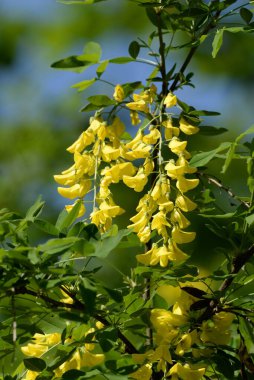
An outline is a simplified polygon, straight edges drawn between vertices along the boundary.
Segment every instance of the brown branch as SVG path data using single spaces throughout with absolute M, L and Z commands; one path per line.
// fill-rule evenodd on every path
M 32 290 L 23 287 L 15 290 L 15 294 L 27 294 L 40 299 L 54 307 L 73 310 L 80 311 L 84 311 L 85 305 L 80 302 L 76 297 L 64 288 L 64 292 L 70 296 L 73 299 L 74 303 L 70 304 L 55 300 L 42 293 L 38 292 L 38 293 Z M 126 352 L 131 354 L 138 353 L 137 349 L 134 346 L 125 335 L 121 332 L 119 328 L 116 328 L 119 339 L 124 343 Z M 110 322 L 105 318 L 98 314 L 92 315 L 92 317 L 106 326 L 111 326 Z
M 219 179 L 214 176 L 212 176 L 202 172 L 198 172 L 197 174 L 201 177 L 201 176 L 206 178 L 208 183 L 212 184 L 219 188 L 223 190 L 232 198 L 236 200 L 246 207 L 246 208 L 250 208 L 250 204 L 247 202 L 240 199 L 237 195 L 233 193 L 231 189 L 223 184 L 222 183 Z

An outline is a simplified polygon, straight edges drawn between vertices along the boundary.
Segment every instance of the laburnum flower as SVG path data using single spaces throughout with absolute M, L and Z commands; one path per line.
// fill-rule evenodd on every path
M 155 184 L 155 185 L 151 192 L 151 196 L 156 203 L 159 204 L 159 205 L 170 201 L 169 197 L 170 195 L 170 179 L 165 176 L 161 176 Z M 172 204 L 172 210 L 173 208 L 173 202 Z
M 166 240 L 168 234 L 166 228 L 167 227 L 171 227 L 171 225 L 167 219 L 166 214 L 166 213 L 161 210 L 162 211 L 160 211 L 153 215 L 153 217 L 151 225 L 151 229 L 153 230 L 157 230 L 158 234 L 163 236 Z
M 170 218 L 171 222 L 176 223 L 177 223 L 180 228 L 183 229 L 187 228 L 190 224 L 190 222 L 182 213 L 177 207 L 175 207 L 172 212 L 170 216 Z
M 155 350 L 150 350 L 143 354 L 134 354 L 132 355 L 133 361 L 137 364 L 142 364 L 145 362 L 149 362 L 146 364 L 151 364 L 157 362 L 157 371 L 161 371 L 165 372 L 166 371 L 167 363 L 172 365 L 172 360 L 168 345 L 164 344 L 160 344 Z
M 165 170 L 167 171 L 167 175 L 173 179 L 175 179 L 184 174 L 185 172 L 185 165 L 175 165 L 175 164 L 174 160 L 170 160 L 165 166 Z
M 81 203 L 77 216 L 77 218 L 80 218 L 81 217 L 85 214 L 86 210 L 84 203 Z M 76 202 L 72 205 L 66 205 L 65 208 L 67 212 L 71 212 L 74 207 L 75 207 L 76 203 Z
M 131 176 L 135 174 L 137 170 L 135 166 L 131 163 L 129 162 L 125 162 L 127 163 L 123 163 L 112 165 L 114 166 L 104 168 L 101 172 L 101 176 L 102 175 L 109 179 L 111 183 L 117 183 L 121 180 L 122 180 L 124 175 Z
M 167 246 L 165 245 L 158 247 L 157 244 L 153 244 L 152 248 L 148 251 L 146 253 L 137 255 L 136 257 L 139 262 L 145 265 L 155 265 L 160 264 L 160 266 L 165 267 L 167 266 L 169 261 L 174 261 L 172 262 L 177 263 L 185 261 L 188 257 L 188 255 L 186 254 L 178 248 L 175 242 L 170 241 Z
M 27 370 L 25 375 L 26 376 L 21 379 L 24 380 L 35 380 L 36 378 L 39 374 L 40 373 L 35 371 L 29 370 Z
M 130 111 L 130 114 L 131 124 L 135 126 L 136 125 L 138 125 L 141 121 L 140 119 L 137 111 Z
M 170 329 L 173 327 L 180 327 L 184 325 L 188 322 L 188 318 L 184 315 L 176 314 L 168 310 L 156 308 L 151 310 L 151 315 L 150 320 L 156 331 L 159 330 L 165 330 Z
M 125 211 L 117 205 L 113 205 L 109 204 L 105 201 L 104 201 L 100 204 L 99 209 L 95 208 L 93 211 L 90 216 L 92 223 L 94 223 L 98 228 L 104 232 L 108 230 L 111 227 L 112 223 L 112 218 L 122 214 Z
M 175 106 L 177 103 L 177 99 L 176 95 L 175 95 L 171 92 L 169 92 L 164 100 L 164 106 L 165 104 L 166 108 L 169 108 Z
M 76 141 L 69 147 L 67 149 L 70 153 L 74 153 L 76 151 L 80 152 L 84 150 L 84 148 L 94 142 L 95 138 L 94 134 L 92 132 L 86 131 L 84 132 L 82 132 L 82 133 Z
M 182 211 L 187 212 L 193 211 L 197 206 L 197 204 L 195 203 L 186 196 L 180 193 L 176 196 L 175 205 L 181 209 Z
M 167 376 L 171 376 L 171 380 L 201 380 L 206 371 L 206 367 L 199 365 L 194 365 L 186 364 L 182 365 L 181 363 L 177 363 L 168 371 Z
M 149 380 L 151 379 L 152 371 L 152 365 L 150 364 L 145 364 L 142 366 L 136 371 L 130 374 L 129 377 L 133 379 L 140 380 Z
M 107 126 L 107 132 L 109 140 L 112 142 L 114 147 L 118 147 L 120 142 L 119 139 L 121 137 L 125 130 L 125 126 L 124 124 L 118 116 L 114 117 L 113 121 L 111 125 Z
M 122 102 L 123 101 L 125 96 L 123 88 L 120 84 L 117 84 L 115 87 L 114 93 L 113 95 L 114 99 L 118 102 Z
M 121 156 L 129 160 L 134 160 L 142 158 L 145 158 L 150 156 L 151 146 L 146 144 L 142 142 L 141 142 L 135 146 L 135 148 L 133 147 L 131 151 L 123 151 Z M 128 144 L 125 146 L 128 147 Z
M 183 244 L 192 242 L 195 238 L 196 237 L 196 233 L 194 232 L 190 232 L 182 231 L 179 227 L 175 226 L 174 226 L 172 230 L 172 239 L 178 244 Z
M 75 152 L 74 155 L 75 169 L 78 175 L 79 172 L 81 174 L 79 175 L 89 174 L 87 175 L 92 176 L 94 174 L 95 170 L 95 157 L 91 154 L 84 153 L 82 154 L 78 153 L 80 152 Z
M 188 121 L 183 118 L 180 119 L 180 124 L 179 126 L 181 131 L 187 135 L 191 135 L 197 133 L 199 130 L 199 128 L 190 124 Z
M 80 180 L 80 182 L 70 187 L 65 187 L 67 188 L 62 187 L 58 187 L 58 191 L 60 195 L 69 199 L 80 198 L 84 197 L 88 192 L 91 188 L 91 180 L 87 178 L 88 179 L 84 179 Z
M 113 148 L 112 146 L 105 144 L 102 147 L 102 157 L 103 161 L 108 162 L 112 161 L 113 160 L 117 160 L 119 158 L 120 154 L 120 149 L 118 148 Z
M 144 162 L 143 166 L 144 172 L 147 176 L 153 172 L 154 168 L 154 164 L 153 160 L 149 157 L 147 157 Z
M 191 332 L 183 334 L 177 346 L 175 351 L 177 355 L 182 356 L 183 356 L 185 352 L 189 351 L 191 347 L 199 341 L 198 336 L 197 330 L 192 330 Z
M 178 155 L 180 155 L 185 149 L 187 145 L 187 141 L 182 141 L 176 137 L 173 137 L 171 141 L 169 142 L 168 146 L 172 152 Z
M 199 179 L 187 179 L 183 176 L 179 176 L 177 179 L 176 187 L 178 188 L 180 192 L 184 193 L 189 191 L 193 189 L 199 185 Z
M 174 127 L 171 120 L 169 119 L 162 123 L 163 128 L 164 126 L 164 131 L 165 139 L 167 140 L 171 140 L 174 136 L 178 137 L 180 133 L 180 129 L 178 127 Z
M 130 110 L 135 111 L 141 111 L 139 112 L 149 113 L 149 110 L 147 102 L 144 100 L 140 99 L 140 100 L 132 102 L 126 103 L 126 105 Z
M 227 312 L 219 312 L 213 316 L 211 320 L 203 321 L 202 324 L 200 338 L 204 343 L 212 343 L 218 345 L 226 345 L 230 342 L 231 334 L 230 327 L 235 317 L 234 314 Z
M 33 337 L 33 343 L 29 343 L 25 346 L 21 347 L 21 350 L 25 355 L 30 356 L 39 357 L 48 351 L 49 346 L 51 346 L 60 343 L 61 339 L 61 334 L 57 333 L 47 334 L 43 334 L 36 333 Z
M 143 191 L 144 187 L 147 183 L 148 182 L 148 178 L 146 174 L 144 174 L 142 167 L 134 177 L 125 175 L 123 177 L 123 181 L 125 184 L 127 186 L 134 189 L 134 191 L 139 192 Z
M 150 132 L 146 135 L 144 135 L 143 140 L 144 143 L 149 144 L 156 144 L 156 143 L 161 136 L 160 132 L 157 128 L 151 127 L 149 128 Z

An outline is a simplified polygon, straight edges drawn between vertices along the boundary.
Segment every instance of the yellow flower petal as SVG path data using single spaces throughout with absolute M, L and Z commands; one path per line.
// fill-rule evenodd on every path
M 116 85 L 113 96 L 114 98 L 117 102 L 121 102 L 123 101 L 125 96 L 124 95 L 124 91 L 122 86 L 118 84 L 119 85 Z
M 174 241 L 178 244 L 182 244 L 191 242 L 195 239 L 196 235 L 196 233 L 194 232 L 189 232 L 183 231 L 180 229 L 176 227 L 173 227 L 172 232 L 172 237 Z
M 175 106 L 177 103 L 177 99 L 176 95 L 175 95 L 171 92 L 169 92 L 164 101 L 164 106 L 165 104 L 166 108 L 169 108 Z
M 175 203 L 177 207 L 178 207 L 183 211 L 187 212 L 192 211 L 197 207 L 197 204 L 192 201 L 187 197 L 181 194 L 179 194 L 176 199 Z
M 180 130 L 187 135 L 191 135 L 197 133 L 199 130 L 199 128 L 188 123 L 185 119 L 181 119 L 180 122 Z
M 199 179 L 186 179 L 186 178 L 182 176 L 183 177 L 179 177 L 177 181 L 176 186 L 182 193 L 188 192 L 188 191 L 193 189 L 198 186 L 199 182 Z

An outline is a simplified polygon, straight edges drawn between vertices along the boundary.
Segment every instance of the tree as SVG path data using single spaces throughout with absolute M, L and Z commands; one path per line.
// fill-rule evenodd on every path
M 151 33 L 147 40 L 137 39 L 129 44 L 129 56 L 101 60 L 101 46 L 93 41 L 86 45 L 82 54 L 57 61 L 51 66 L 83 72 L 89 66 L 96 66 L 96 76 L 73 85 L 81 92 L 100 80 L 112 86 L 111 96 L 100 94 L 89 97 L 83 112 L 95 111 L 86 129 L 67 150 L 73 155 L 72 167 L 55 176 L 59 194 L 72 201 L 60 214 L 55 225 L 40 217 L 44 204 L 40 197 L 23 217 L 5 209 L 1 211 L 1 341 L 2 376 L 3 380 L 20 379 L 119 379 L 156 380 L 162 379 L 185 380 L 214 379 L 251 379 L 253 375 L 253 304 L 250 293 L 253 281 L 253 196 L 254 188 L 253 165 L 253 140 L 244 142 L 245 137 L 254 133 L 253 125 L 231 142 L 223 141 L 211 151 L 188 151 L 200 134 L 204 140 L 211 136 L 223 134 L 227 129 L 204 125 L 203 118 L 219 114 L 213 111 L 199 110 L 181 100 L 180 89 L 193 85 L 193 73 L 187 73 L 188 66 L 197 49 L 209 36 L 213 36 L 212 54 L 215 59 L 222 44 L 224 33 L 248 33 L 253 31 L 252 12 L 249 4 L 238 6 L 234 0 L 208 3 L 197 0 L 187 3 L 164 0 L 152 1 L 133 0 L 139 13 L 145 11 L 151 23 Z M 138 62 L 153 67 L 146 82 L 110 83 L 104 79 L 108 65 Z M 223 182 L 225 173 L 233 167 L 236 159 L 245 164 L 248 198 L 235 193 Z M 176 49 L 187 49 L 188 53 L 179 68 L 169 58 Z M 126 198 L 135 200 L 136 213 L 127 221 L 121 215 L 129 208 Z M 204 262 L 216 259 L 216 269 L 201 273 Z M 33 242 L 33 229 L 39 229 L 45 234 L 41 243 Z M 210 162 L 219 160 L 218 176 L 209 174 Z M 64 0 L 66 4 L 78 3 L 93 4 L 103 0 Z M 118 274 L 117 280 L 108 279 L 104 265 L 113 267 L 112 275 Z M 120 254 L 125 258 L 124 269 L 116 263 Z M 203 263 L 198 258 L 205 253 Z M 125 116 L 131 117 L 124 123 Z

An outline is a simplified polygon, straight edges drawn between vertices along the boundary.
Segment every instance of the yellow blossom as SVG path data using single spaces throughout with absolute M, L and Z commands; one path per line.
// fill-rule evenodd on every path
M 25 375 L 26 376 L 21 379 L 24 380 L 35 380 L 36 378 L 39 374 L 40 373 L 35 371 L 29 370 L 27 370 Z
M 84 197 L 85 194 L 90 190 L 91 186 L 91 180 L 89 179 L 83 179 L 85 180 L 81 180 L 80 183 L 74 185 L 68 188 L 58 187 L 58 191 L 60 195 L 67 198 L 72 199 L 79 197 Z
M 170 160 L 165 166 L 165 170 L 167 171 L 167 175 L 172 178 L 175 179 L 184 174 L 185 172 L 185 165 L 178 165 L 180 166 L 175 165 L 174 160 Z
M 235 317 L 234 314 L 227 312 L 219 312 L 212 317 L 213 320 L 203 321 L 202 326 L 202 332 L 200 338 L 203 342 L 207 343 L 207 342 L 216 344 L 221 345 L 227 345 L 229 342 L 231 337 L 231 333 L 229 329 Z
M 195 239 L 196 233 L 194 232 L 189 232 L 183 231 L 179 228 L 175 226 L 174 226 L 172 230 L 172 237 L 174 241 L 178 244 L 182 244 L 191 242 Z
M 170 218 L 173 223 L 177 223 L 180 228 L 183 229 L 187 228 L 190 224 L 190 222 L 181 212 L 178 208 L 174 208 L 174 209 L 171 214 L 171 216 Z
M 149 131 L 151 132 L 143 137 L 143 142 L 147 144 L 156 144 L 156 143 L 161 136 L 160 132 L 157 128 L 153 128 Z
M 180 130 L 187 135 L 191 135 L 197 133 L 199 130 L 199 128 L 190 124 L 186 120 L 182 118 L 180 121 Z
M 130 110 L 135 111 L 140 111 L 145 113 L 149 113 L 149 109 L 146 101 L 145 101 L 141 99 L 140 100 L 132 102 L 127 103 L 126 105 Z
M 151 316 L 150 318 L 155 330 L 165 330 L 170 329 L 173 327 L 171 326 L 179 327 L 184 325 L 188 322 L 188 318 L 186 316 L 182 315 L 175 314 L 170 311 L 162 309 L 158 309 L 156 308 L 151 310 Z
M 176 199 L 175 203 L 177 207 L 179 207 L 182 211 L 187 212 L 193 211 L 197 206 L 197 204 L 192 201 L 186 196 L 182 194 L 178 194 L 176 198 Z
M 168 258 L 175 263 L 179 263 L 185 261 L 190 257 L 180 249 L 174 241 L 170 241 L 168 245 L 169 255 L 168 253 Z
M 128 152 L 124 152 L 122 155 L 123 157 L 127 159 L 132 160 L 149 157 L 151 148 L 151 146 L 143 143 L 140 143 L 136 145 L 134 149 L 133 147 L 132 150 Z
M 74 154 L 75 168 L 77 172 L 77 174 L 79 173 L 82 175 L 87 174 L 90 176 L 94 174 L 95 170 L 95 157 L 91 154 L 84 154 L 86 153 L 80 154 L 79 152 L 75 152 Z
M 85 214 L 86 210 L 84 203 L 81 203 L 77 217 L 78 218 L 82 217 Z M 66 205 L 65 208 L 67 211 L 67 212 L 71 212 L 71 211 L 75 205 L 75 203 L 72 205 Z
M 141 172 L 139 172 L 133 177 L 125 175 L 123 177 L 123 182 L 129 187 L 134 189 L 134 191 L 139 192 L 143 191 L 144 187 L 148 181 L 148 180 L 147 176 L 143 173 Z
M 149 157 L 148 156 L 145 160 L 143 165 L 144 171 L 145 174 L 148 175 L 152 172 L 154 168 L 154 164 L 153 160 Z
M 186 179 L 185 177 L 181 176 L 180 178 L 179 176 L 176 185 L 176 187 L 183 193 L 188 192 L 188 191 L 193 189 L 198 186 L 199 182 L 199 179 Z
M 140 242 L 145 244 L 146 243 L 150 240 L 151 235 L 151 231 L 150 226 L 145 226 L 144 228 L 137 233 L 137 235 L 139 238 Z
M 175 106 L 177 103 L 177 99 L 176 95 L 175 95 L 171 92 L 169 92 L 166 97 L 164 101 L 164 106 L 165 104 L 166 108 L 169 108 Z
M 192 366 L 188 364 L 183 365 L 180 363 L 176 363 L 169 371 L 167 374 L 168 376 L 172 376 L 172 379 L 177 380 L 179 379 L 184 380 L 201 380 L 206 371 L 206 368 L 202 366 L 198 365 L 199 366 Z
M 140 380 L 150 380 L 152 375 L 152 365 L 150 364 L 146 364 L 142 366 L 138 369 L 138 370 L 130 374 L 129 377 L 133 379 Z
M 116 149 L 110 146 L 105 144 L 102 148 L 102 158 L 105 162 L 109 162 L 113 160 L 117 160 L 119 158 L 120 154 L 120 149 L 118 148 Z
M 164 227 L 166 226 L 170 227 L 171 226 L 169 222 L 167 221 L 166 214 L 162 211 L 160 211 L 153 215 L 153 219 L 152 221 L 151 228 L 152 230 L 156 229 L 158 232 L 158 234 L 161 234 L 163 230 Z
M 189 333 L 186 333 L 181 336 L 181 339 L 177 346 L 175 351 L 177 355 L 181 356 L 192 347 L 192 345 L 198 342 L 198 337 L 197 330 L 194 330 Z
M 130 111 L 131 124 L 135 126 L 136 125 L 138 125 L 141 121 L 140 119 L 137 111 Z
M 115 164 L 115 165 L 111 167 L 107 167 L 101 171 L 101 175 L 103 175 L 108 178 L 110 178 L 110 181 L 113 183 L 117 183 L 121 180 L 122 180 L 124 175 L 131 176 L 132 176 L 136 173 L 136 169 L 133 165 L 132 163 L 129 162 L 125 163 Z
M 54 174 L 54 179 L 58 184 L 66 186 L 71 186 L 75 184 L 75 182 L 79 179 L 79 175 L 78 177 L 77 174 L 76 170 L 73 170 L 65 174 L 55 175 Z
M 25 346 L 21 347 L 21 351 L 24 352 L 22 353 L 28 356 L 40 357 L 42 355 L 48 350 L 48 346 L 46 345 L 39 344 L 33 343 L 28 343 L 27 346 Z
M 121 137 L 125 130 L 125 126 L 123 122 L 121 121 L 119 117 L 115 117 L 113 120 L 112 125 L 109 125 L 107 128 L 108 136 L 111 141 L 115 142 L 116 140 L 117 139 Z
M 119 84 L 115 86 L 114 94 L 113 95 L 114 99 L 118 102 L 122 102 L 123 101 L 125 96 L 124 93 L 123 87 Z
M 178 137 L 180 133 L 180 129 L 178 127 L 174 127 L 172 124 L 172 121 L 169 119 L 165 121 L 161 124 L 163 125 L 165 129 L 164 133 L 165 135 L 165 139 L 167 140 L 171 140 L 173 137 L 174 136 Z
M 171 151 L 176 154 L 178 155 L 182 153 L 185 149 L 187 145 L 187 141 L 182 141 L 175 137 L 170 141 L 168 145 Z

